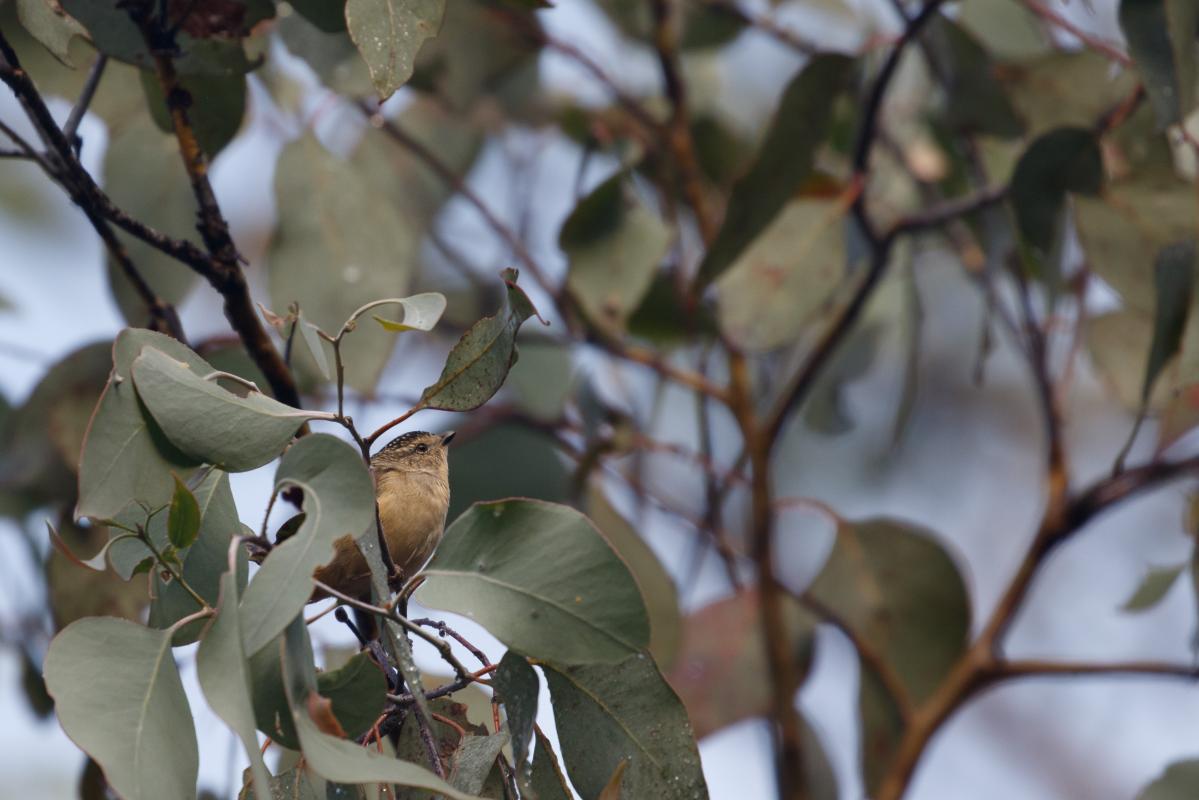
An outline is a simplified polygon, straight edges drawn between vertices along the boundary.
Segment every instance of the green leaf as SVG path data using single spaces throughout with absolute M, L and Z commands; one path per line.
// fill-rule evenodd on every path
M 526 658 L 509 649 L 502 659 L 493 679 L 494 688 L 503 703 L 512 743 L 513 760 L 519 785 L 523 788 L 527 786 L 530 779 L 528 760 L 537 713 L 539 682 L 536 674 Z
M 333 375 L 325 349 L 325 344 L 320 334 L 320 328 L 304 318 L 302 311 L 300 311 L 294 324 L 298 326 L 300 340 L 312 357 L 315 364 L 323 377 L 327 380 L 331 379 Z
M 716 282 L 719 324 L 725 335 L 742 348 L 753 351 L 769 350 L 794 343 L 804 329 L 827 305 L 848 276 L 846 237 L 846 213 L 852 196 L 847 192 L 839 199 L 801 198 L 788 203 L 754 241 L 747 246 Z
M 402 332 L 411 330 L 426 331 L 432 330 L 440 319 L 445 310 L 447 303 L 446 297 L 438 292 L 427 292 L 404 298 L 391 298 L 372 304 L 372 306 L 391 304 L 401 306 L 403 313 L 399 321 L 388 320 L 375 315 L 374 319 L 386 330 L 393 332 Z
M 456 519 L 474 503 L 510 497 L 523 497 L 554 502 L 568 502 L 570 495 L 570 475 L 552 437 L 523 425 L 497 425 L 476 438 L 454 443 L 454 463 L 450 473 L 450 508 L 446 519 Z M 519 368 L 526 364 L 522 356 Z
M 1152 568 L 1148 571 L 1135 591 L 1122 607 L 1124 612 L 1141 612 L 1152 608 L 1163 600 L 1175 583 L 1177 579 L 1187 567 L 1189 563 L 1185 562 L 1176 566 Z
M 296 301 L 306 320 L 328 332 L 336 333 L 348 317 L 369 302 L 405 292 L 412 277 L 423 223 L 414 220 L 374 183 L 363 179 L 362 169 L 335 156 L 308 135 L 285 147 L 276 170 L 275 185 L 279 223 L 269 251 L 269 279 L 272 307 L 285 308 Z M 395 345 L 395 338 L 381 330 L 360 330 L 343 341 L 342 351 L 348 385 L 365 392 L 372 390 Z M 373 170 L 387 172 L 376 162 L 371 163 Z
M 183 453 L 169 442 L 156 423 L 139 402 L 132 378 L 131 365 L 145 346 L 155 348 L 203 373 L 210 369 L 208 364 L 185 346 L 167 336 L 142 329 L 126 329 L 119 334 L 113 346 L 113 370 L 97 406 L 84 441 L 80 464 L 77 516 L 98 519 L 114 519 L 127 507 L 139 502 L 150 508 L 162 507 L 170 502 L 174 487 L 172 472 L 184 476 L 200 461 Z
M 530 785 L 537 800 L 572 800 L 573 794 L 559 764 L 557 757 L 548 738 L 539 729 L 535 727 L 536 746 L 531 773 Z
M 641 203 L 628 185 L 627 174 L 621 171 L 603 183 L 582 200 L 563 224 L 559 237 L 559 245 L 570 262 L 566 286 L 591 323 L 618 334 L 623 333 L 629 318 L 641 302 L 674 238 L 674 231 Z
M 508 735 L 503 732 L 484 736 L 467 736 L 462 740 L 456 755 L 456 761 L 450 781 L 454 787 L 469 794 L 480 794 L 489 775 L 494 767 L 502 749 L 508 741 Z
M 940 69 L 945 78 L 945 122 L 956 130 L 966 134 L 987 134 L 1002 138 L 1013 138 L 1023 134 L 1024 125 L 1008 97 L 994 77 L 995 66 L 989 54 L 974 36 L 958 24 L 944 16 L 938 15 L 929 23 L 924 37 L 937 48 L 940 58 Z
M 218 602 L 222 575 L 228 570 L 228 554 L 230 541 L 235 536 L 249 531 L 240 522 L 227 474 L 213 468 L 194 491 L 201 517 L 198 538 L 183 554 L 182 578 L 213 608 Z M 168 628 L 184 617 L 199 610 L 195 601 L 177 580 L 165 581 L 157 575 L 154 582 L 154 598 L 150 608 L 149 625 L 159 628 Z M 198 621 L 175 630 L 174 646 L 189 644 L 198 638 L 205 622 Z M 244 588 L 247 578 L 247 554 L 240 548 L 238 554 L 238 593 Z
M 275 492 L 294 485 L 303 491 L 306 517 L 298 533 L 272 550 L 247 588 L 241 604 L 244 645 L 248 653 L 254 654 L 280 633 L 304 606 L 312 593 L 311 575 L 315 568 L 331 560 L 334 541 L 343 536 L 357 537 L 374 524 L 374 486 L 361 459 L 350 445 L 330 435 L 316 434 L 302 438 L 286 452 L 276 473 Z
M 211 160 L 239 133 L 246 108 L 246 76 L 239 74 L 226 76 L 182 76 L 179 81 L 181 90 L 187 93 L 187 106 L 188 118 L 201 149 Z M 152 71 L 142 70 L 140 75 L 147 106 L 155 125 L 163 132 L 173 134 L 174 126 L 158 79 Z
M 150 800 L 163 797 L 196 798 L 198 752 L 193 720 L 171 651 L 171 634 L 127 621 L 108 618 L 89 618 L 73 623 L 53 638 L 43 666 L 48 690 L 55 701 L 58 719 L 71 739 L 100 764 L 111 787 L 126 800 Z
M 1195 106 L 1195 41 L 1199 10 L 1191 0 L 1122 0 L 1119 7 L 1119 22 L 1161 127 L 1180 123 Z
M 508 646 L 528 656 L 564 664 L 619 661 L 648 646 L 650 625 L 636 582 L 619 557 L 586 517 L 566 506 L 516 499 L 475 505 L 451 525 L 424 573 L 426 579 L 414 596 L 423 605 L 462 614 L 477 621 Z
M 321 30 L 329 33 L 333 33 L 346 30 L 345 9 L 345 0 L 291 0 L 292 8 Z
M 682 624 L 675 584 L 653 551 L 632 527 L 612 506 L 599 488 L 594 486 L 589 493 L 588 511 L 593 523 L 630 570 L 637 584 L 646 607 L 651 631 L 649 650 L 660 667 L 666 669 L 673 663 L 681 644 Z
M 195 497 L 183 482 L 174 475 L 175 489 L 169 509 L 168 526 L 168 539 L 173 546 L 179 549 L 190 547 L 199 533 L 201 518 L 199 506 Z
M 876 519 L 840 525 L 832 555 L 807 592 L 862 640 L 870 643 L 892 670 L 914 703 L 922 703 L 936 690 L 967 645 L 971 615 L 967 588 L 952 558 L 928 532 L 895 520 Z M 869 664 L 862 662 L 862 686 L 859 697 L 863 715 L 863 748 L 867 789 L 874 792 L 900 734 L 893 706 Z
M 51 0 L 17 0 L 16 5 L 18 18 L 27 31 L 51 53 L 62 64 L 73 69 L 75 65 L 70 61 L 69 50 L 71 42 L 76 36 L 87 38 L 87 30 L 76 20 L 64 11 L 58 3 Z
M 203 373 L 155 348 L 148 347 L 134 360 L 132 374 L 138 395 L 171 443 L 192 457 L 230 472 L 248 471 L 268 463 L 277 457 L 305 421 L 329 416 L 324 412 L 295 409 L 255 391 L 241 397 L 221 387 Z
M 560 669 L 543 665 L 552 696 L 554 715 L 564 759 L 571 781 L 583 797 L 596 797 L 603 789 L 621 761 L 628 760 L 622 788 L 625 798 L 707 798 L 707 790 L 695 741 L 684 707 L 658 671 L 651 658 L 641 653 L 616 664 L 597 664 Z
M 1016 165 L 1011 182 L 1009 200 L 1021 238 L 1040 267 L 1044 279 L 1052 286 L 1058 285 L 1060 267 L 1053 258 L 1062 233 L 1062 221 L 1067 193 L 1098 194 L 1103 184 L 1103 164 L 1098 142 L 1093 132 L 1080 128 L 1058 128 L 1040 136 L 1030 144 Z
M 996 76 L 1004 86 L 1020 117 L 1025 121 L 1028 133 L 1036 135 L 1061 126 L 1090 126 L 1126 98 L 1135 89 L 1138 82 L 1133 71 L 1123 70 L 1113 76 L 1110 60 L 1105 56 L 1087 48 L 1072 52 L 1052 51 L 1040 58 L 1019 64 L 1005 64 Z M 991 0 L 974 0 L 973 5 L 990 7 L 1009 6 L 1024 11 L 1015 3 L 996 3 Z M 997 173 L 993 179 L 1002 180 L 1005 176 Z
M 449 353 L 439 379 L 423 391 L 418 407 L 455 411 L 469 411 L 481 406 L 497 392 L 518 357 L 516 335 L 523 321 L 538 314 L 523 290 L 517 285 L 518 273 L 513 269 L 506 269 L 500 274 L 507 287 L 504 304 L 495 315 L 481 319 L 465 332 Z
M 473 795 L 458 790 L 426 769 L 413 763 L 397 760 L 375 752 L 371 749 L 321 732 L 299 703 L 300 708 L 293 707 L 293 718 L 304 758 L 313 771 L 327 780 L 347 784 L 390 783 L 433 791 L 455 800 L 478 800 Z
M 331 701 L 333 713 L 349 738 L 356 738 L 369 730 L 383 710 L 387 685 L 384 674 L 367 653 L 358 653 L 338 669 L 317 673 L 317 687 L 320 694 Z
M 154 59 L 142 33 L 120 0 L 60 0 L 63 9 L 77 19 L 87 30 L 96 48 L 114 58 L 145 69 L 154 70 Z M 181 31 L 174 39 L 179 56 L 172 59 L 179 75 L 223 75 L 244 74 L 254 66 L 247 58 L 239 38 L 225 35 L 198 38 Z M 244 23 L 252 23 L 251 15 L 245 15 Z
M 270 787 L 270 774 L 267 770 L 256 738 L 249 665 L 247 655 L 243 649 L 238 600 L 238 582 L 236 565 L 221 577 L 220 601 L 217 615 L 201 642 L 196 655 L 197 675 L 204 696 L 213 710 L 237 735 L 246 751 L 255 785 L 260 788 Z
M 1191 800 L 1199 789 L 1199 759 L 1190 759 L 1177 761 L 1169 765 L 1161 775 L 1141 791 L 1137 796 L 1137 800 Z
M 754 163 L 746 174 L 733 187 L 724 223 L 699 268 L 698 280 L 705 285 L 715 280 L 738 258 L 744 249 L 766 229 L 810 175 L 817 151 L 828 133 L 834 102 L 848 83 L 853 64 L 852 59 L 839 55 L 820 55 L 812 59 L 788 85 Z
M 956 22 L 975 37 L 993 57 L 1002 61 L 1017 61 L 1024 62 L 1053 52 L 1053 48 L 1044 26 L 1034 14 L 1022 5 L 1015 3 L 997 3 L 992 0 L 964 0 L 958 4 Z
M 348 0 L 345 10 L 346 26 L 350 36 L 369 68 L 372 82 L 381 99 L 386 100 L 411 77 L 416 57 L 424 41 L 437 35 L 445 9 L 445 0 Z
M 1184 333 L 1193 299 L 1196 264 L 1196 245 L 1192 240 L 1167 246 L 1158 253 L 1154 267 L 1156 302 L 1153 337 L 1146 366 L 1141 401 L 1147 405 L 1154 385 L 1165 366 L 1180 352 Z
M 37 506 L 48 505 L 60 506 L 72 502 L 74 495 L 75 472 L 78 468 L 82 442 L 91 414 L 103 390 L 111 360 L 111 343 L 98 342 L 76 349 L 48 368 L 24 402 L 11 412 L 0 437 L 0 492 L 7 496 L 10 513 L 20 517 Z

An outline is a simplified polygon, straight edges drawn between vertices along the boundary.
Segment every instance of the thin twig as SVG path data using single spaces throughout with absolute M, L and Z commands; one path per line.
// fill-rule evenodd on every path
M 63 135 L 72 145 L 77 155 L 81 150 L 81 141 L 77 135 L 78 128 L 93 99 L 106 66 L 108 57 L 105 53 L 99 53 L 90 70 L 77 102 L 73 107 L 63 128 Z

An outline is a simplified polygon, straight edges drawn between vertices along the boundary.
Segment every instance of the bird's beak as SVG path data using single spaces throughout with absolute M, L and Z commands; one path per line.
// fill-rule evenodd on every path
M 451 431 L 442 435 L 441 442 L 443 447 L 447 447 L 456 435 L 456 431 Z

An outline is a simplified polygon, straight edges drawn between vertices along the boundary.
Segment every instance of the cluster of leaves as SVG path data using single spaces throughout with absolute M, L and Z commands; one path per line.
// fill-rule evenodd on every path
M 138 328 L 70 355 L 50 370 L 24 406 L 1 409 L 0 507 L 14 518 L 52 507 L 58 513 L 47 572 L 56 627 L 61 628 L 44 661 L 47 686 L 66 729 L 123 797 L 192 796 L 198 748 L 171 648 L 199 641 L 198 676 L 206 699 L 245 743 L 255 797 L 359 796 L 358 784 L 394 784 L 454 796 L 570 797 L 557 755 L 535 724 L 539 671 L 547 679 L 569 782 L 584 797 L 701 797 L 706 792 L 694 741 L 735 721 L 774 713 L 762 620 L 766 591 L 746 589 L 682 618 L 672 578 L 599 489 L 598 471 L 648 441 L 654 416 L 616 402 L 571 369 L 585 344 L 647 366 L 708 398 L 773 416 L 791 412 L 786 391 L 795 364 L 827 353 L 825 331 L 850 330 L 877 277 L 888 272 L 877 305 L 807 394 L 796 395 L 809 426 L 828 434 L 853 426 L 840 392 L 883 350 L 872 332 L 893 323 L 901 305 L 906 350 L 903 397 L 896 406 L 898 432 L 918 395 L 920 290 L 910 266 L 911 248 L 888 245 L 907 232 L 933 227 L 987 294 L 987 330 L 1007 311 L 1019 322 L 1008 326 L 1034 357 L 1045 341 L 1029 333 L 1076 309 L 1098 277 L 1120 296 L 1119 309 L 1081 321 L 1094 363 L 1138 420 L 1160 414 L 1157 452 L 1199 424 L 1193 131 L 1196 16 L 1189 3 L 1126 0 L 1119 5 L 1132 62 L 1113 73 L 1107 54 L 1054 48 L 1041 23 L 1022 3 L 963 0 L 954 15 L 935 14 L 885 74 L 894 104 L 880 120 L 859 101 L 877 73 L 869 55 L 814 54 L 787 84 L 762 130 L 746 132 L 693 74 L 669 121 L 608 81 L 611 108 L 584 108 L 538 91 L 537 57 L 546 46 L 572 53 L 541 29 L 535 3 L 520 0 L 174 0 L 156 5 L 177 22 L 172 58 L 199 146 L 214 158 L 234 139 L 246 117 L 247 79 L 255 70 L 277 106 L 305 132 L 284 146 L 274 174 L 278 223 L 251 257 L 266 257 L 267 313 L 308 398 L 337 391 L 337 411 L 302 410 L 273 401 L 254 387 L 266 384 L 238 346 L 187 345 Z M 369 447 L 343 412 L 346 388 L 370 397 L 396 345 L 392 332 L 431 329 L 447 308 L 454 324 L 465 328 L 491 302 L 493 285 L 468 296 L 432 270 L 417 272 L 428 244 L 453 261 L 437 218 L 487 141 L 506 125 L 547 129 L 620 166 L 594 188 L 584 191 L 557 233 L 567 269 L 562 286 L 542 285 L 570 336 L 527 346 L 515 365 L 517 332 L 537 311 L 508 274 L 500 313 L 470 325 L 404 418 L 423 409 L 477 409 L 500 389 L 512 369 L 511 416 L 522 424 L 494 424 L 455 456 L 452 523 L 414 598 L 432 608 L 466 614 L 510 648 L 490 679 L 507 723 L 493 732 L 467 718 L 455 699 L 424 700 L 408 643 L 395 615 L 382 620 L 390 667 L 359 654 L 336 670 L 317 672 L 301 612 L 311 590 L 308 575 L 332 553 L 332 542 L 356 536 L 373 572 L 380 607 L 389 603 L 363 456 Z M 806 587 L 789 587 L 779 635 L 802 672 L 820 622 L 837 625 L 854 644 L 861 662 L 862 771 L 873 795 L 893 770 L 900 744 L 968 651 L 972 612 L 946 537 L 897 520 L 838 518 L 835 548 L 819 575 Z M 112 60 L 89 108 L 109 126 L 104 191 L 128 214 L 177 239 L 194 238 L 195 206 L 152 53 L 129 8 L 116 0 L 16 0 L 16 16 L 45 52 L 19 41 L 23 62 L 45 93 L 77 97 L 91 49 Z M 666 45 L 648 3 L 600 0 L 627 47 L 653 47 L 687 66 L 717 56 L 754 23 L 727 3 L 680 3 L 674 43 Z M 228 475 L 278 461 L 274 492 L 298 487 L 304 496 L 304 519 L 252 576 L 239 541 L 254 534 L 239 519 Z M 348 154 L 320 135 L 300 84 L 270 58 L 281 45 L 308 66 L 345 113 L 374 115 Z M 129 238 L 128 254 L 168 304 L 189 297 L 197 276 L 165 252 Z M 710 388 L 706 354 L 749 359 L 754 374 L 752 397 Z M 805 730 L 810 797 L 838 796 L 819 737 Z M 144 298 L 114 262 L 109 271 L 114 298 L 131 326 L 147 321 Z M 924 226 L 920 214 L 943 199 L 988 189 L 990 201 Z M 1187 564 L 1149 576 L 1129 605 L 1132 611 L 1159 601 Z M 257 747 L 257 730 L 298 755 L 269 775 Z M 700 257 L 689 257 L 709 206 L 723 208 Z M 398 725 L 394 755 L 371 728 L 383 713 Z M 407 106 L 376 115 L 377 104 L 407 84 Z M 421 720 L 447 769 L 447 781 L 433 774 Z M 389 303 L 402 318 L 358 326 L 370 311 Z M 36 679 L 38 652 L 25 652 L 32 699 L 44 703 Z M 348 427 L 361 452 L 310 424 Z M 595 523 L 563 503 L 494 499 L 515 494 L 585 505 Z M 1167 771 L 1163 785 L 1191 785 L 1193 766 Z M 749 532 L 737 522 L 723 533 L 748 553 Z M 720 509 L 711 509 L 701 537 L 720 538 Z M 514 234 L 504 241 L 525 266 L 537 266 Z M 857 156 L 863 129 L 887 144 Z M 1068 261 L 1075 232 L 1086 258 L 1084 271 Z M 682 137 L 694 146 L 694 165 L 668 146 Z M 1013 289 L 1027 302 L 1011 314 L 999 289 Z M 554 448 L 577 462 L 572 476 Z

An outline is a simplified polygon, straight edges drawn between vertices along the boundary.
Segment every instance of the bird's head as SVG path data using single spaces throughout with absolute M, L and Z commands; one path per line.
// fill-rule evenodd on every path
M 371 466 L 378 473 L 393 470 L 403 472 L 427 472 L 443 476 L 446 474 L 448 446 L 455 435 L 453 431 L 445 433 L 432 433 L 421 431 L 414 431 L 403 434 L 394 439 L 372 457 Z

